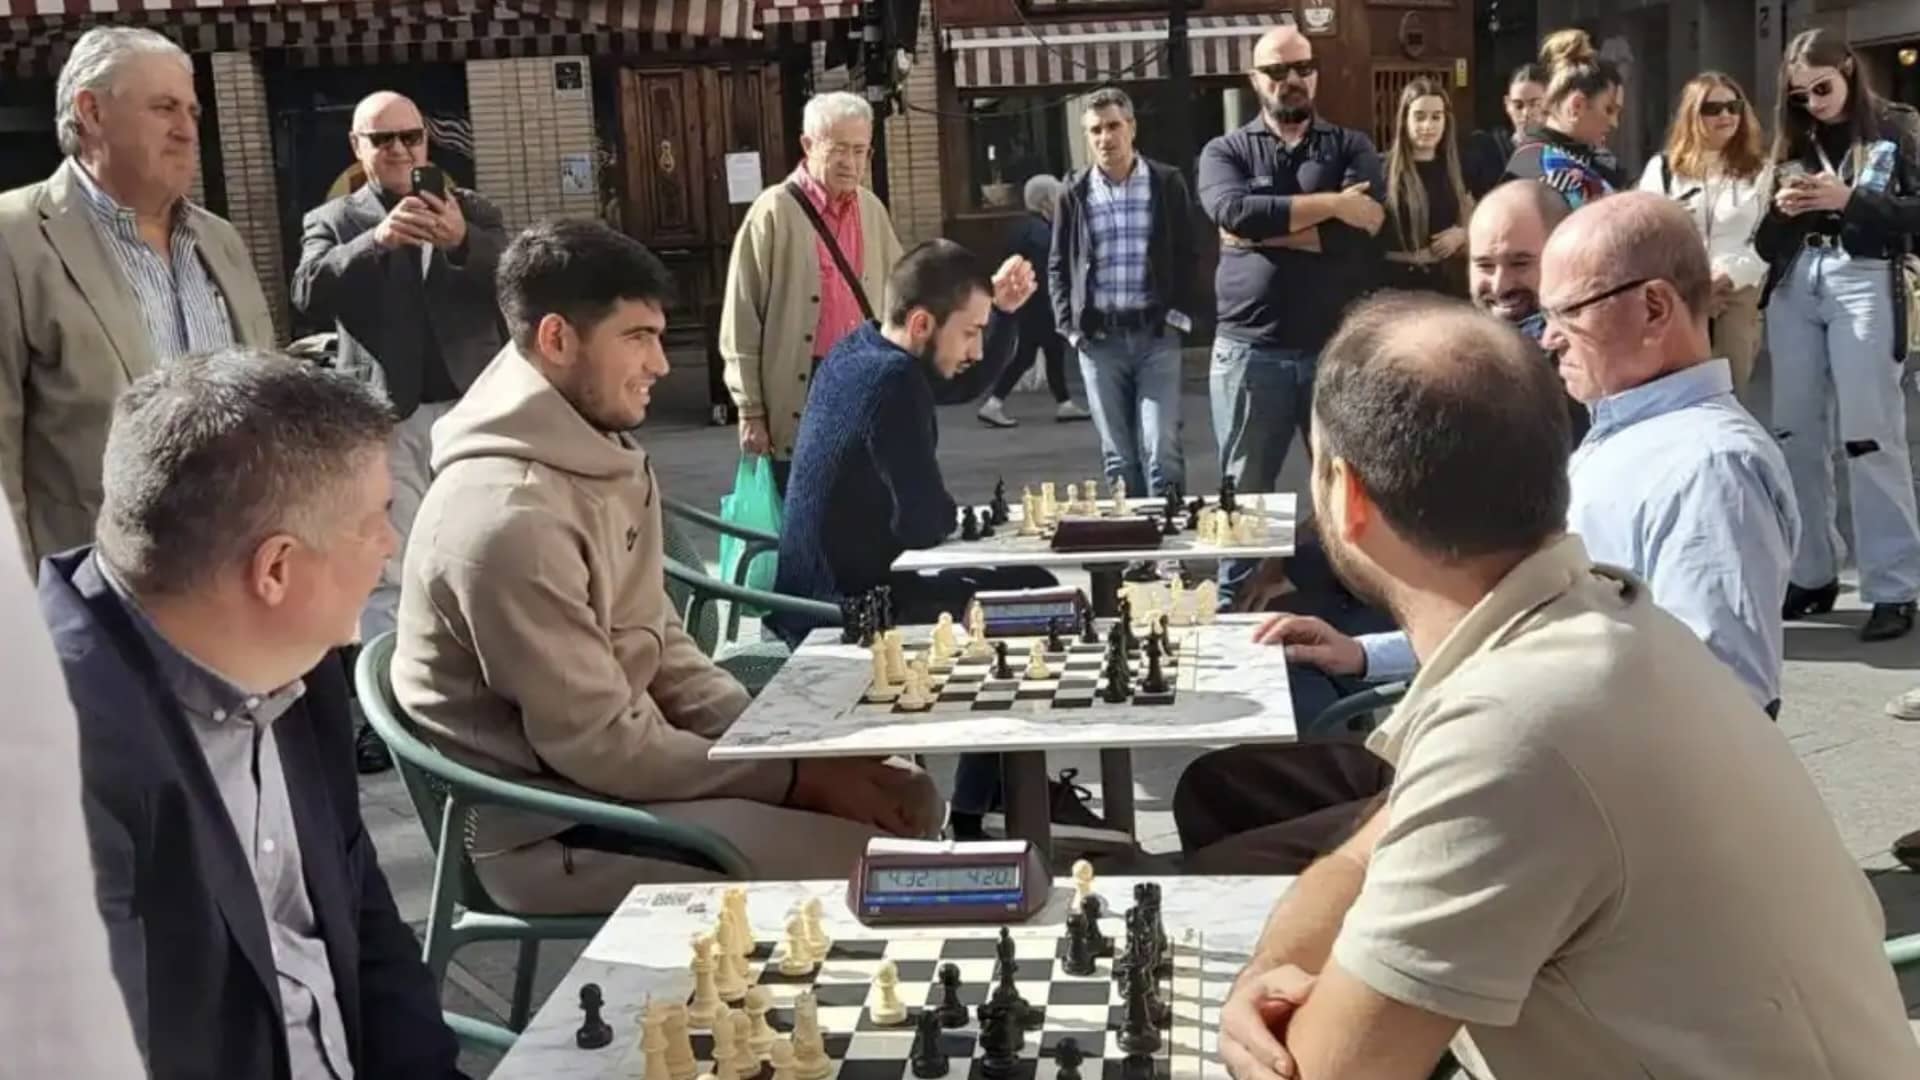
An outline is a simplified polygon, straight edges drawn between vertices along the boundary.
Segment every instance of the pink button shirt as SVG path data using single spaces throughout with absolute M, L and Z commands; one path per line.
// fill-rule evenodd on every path
M 816 236 L 815 245 L 821 283 L 820 311 L 811 351 L 815 358 L 824 357 L 840 339 L 858 327 L 864 319 L 854 288 L 840 272 L 826 244 Z M 810 175 L 803 164 L 792 177 L 820 213 L 855 274 L 863 274 L 863 237 L 857 192 L 841 197 L 831 197 L 827 189 Z

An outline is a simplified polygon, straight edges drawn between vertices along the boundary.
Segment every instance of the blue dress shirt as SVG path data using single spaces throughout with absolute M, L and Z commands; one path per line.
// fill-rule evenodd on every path
M 1631 569 L 1649 583 L 1656 602 L 1689 626 L 1765 706 L 1778 698 L 1784 645 L 1780 603 L 1802 526 L 1783 455 L 1773 437 L 1734 399 L 1729 363 L 1713 359 L 1595 402 L 1592 428 L 1570 459 L 1569 530 L 1581 536 L 1593 559 Z M 1369 680 L 1390 680 L 1412 676 L 1418 664 L 1404 633 L 1362 635 Z

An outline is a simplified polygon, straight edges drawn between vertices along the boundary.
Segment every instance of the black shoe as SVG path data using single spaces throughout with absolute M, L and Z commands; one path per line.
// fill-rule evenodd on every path
M 390 751 L 369 724 L 361 723 L 356 734 L 356 767 L 359 774 L 368 775 L 383 773 L 394 767 Z
M 1159 580 L 1158 568 L 1153 560 L 1138 560 L 1129 564 L 1123 569 L 1121 577 L 1124 581 L 1139 583 L 1151 583 Z
M 1783 620 L 1791 621 L 1805 618 L 1811 615 L 1824 614 L 1833 611 L 1839 592 L 1839 584 L 1837 580 L 1826 585 L 1810 589 L 1789 583 L 1782 609 Z
M 966 842 L 985 841 L 993 838 L 985 831 L 982 814 L 951 811 L 948 820 L 949 830 L 952 840 Z
M 1892 855 L 1909 870 L 1920 872 L 1920 829 L 1904 835 L 1895 841 L 1892 848 Z
M 1916 605 L 1913 601 L 1899 603 L 1874 603 L 1868 618 L 1861 628 L 1859 635 L 1862 641 L 1870 642 L 1890 640 L 1906 636 L 1914 627 Z
M 1089 807 L 1092 797 L 1090 790 L 1076 782 L 1079 770 L 1068 768 L 1062 770 L 1057 779 L 1049 782 L 1050 819 L 1055 837 L 1096 842 L 1130 843 L 1132 838 L 1114 827 Z

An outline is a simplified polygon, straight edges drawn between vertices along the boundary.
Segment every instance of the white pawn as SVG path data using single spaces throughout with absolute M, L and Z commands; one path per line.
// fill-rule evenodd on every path
M 1081 508 L 1078 485 L 1070 482 L 1066 488 L 1066 504 L 1069 513 L 1078 513 Z
M 686 1005 L 677 1003 L 667 1007 L 665 1011 L 665 1032 L 668 1041 L 667 1054 L 668 1074 L 671 1080 L 693 1080 L 697 1072 L 696 1060 L 692 1050 Z
M 764 987 L 756 986 L 748 991 L 745 1001 L 745 1011 L 751 1023 L 749 1043 L 757 1058 L 766 1059 L 778 1035 L 768 1022 L 767 1017 L 771 1006 L 770 995 Z
M 904 710 L 918 710 L 930 707 L 934 702 L 926 662 L 917 658 L 909 664 L 904 686 L 898 698 L 897 706 Z
M 804 922 L 799 913 L 788 918 L 783 954 L 779 964 L 780 974 L 788 976 L 801 976 L 811 973 L 814 967 L 811 951 L 807 943 Z
M 1097 479 L 1088 479 L 1085 484 L 1083 491 L 1086 505 L 1090 514 L 1097 516 L 1100 512 L 1098 504 L 1099 498 L 1099 483 Z
M 807 943 L 815 963 L 823 963 L 826 959 L 832 943 L 824 928 L 823 919 L 824 909 L 820 898 L 814 897 L 807 900 L 803 906 L 804 923 Z
M 760 1071 L 760 1058 L 752 1046 L 752 1021 L 745 1012 L 736 1010 L 731 1013 L 733 1062 L 734 1073 L 743 1080 L 753 1080 Z
M 769 1056 L 773 1069 L 771 1080 L 797 1080 L 795 1066 L 795 1048 L 790 1038 L 778 1037 L 771 1045 Z
M 1075 888 L 1074 909 L 1077 910 L 1081 908 L 1086 898 L 1092 891 L 1095 874 L 1093 866 L 1088 860 L 1080 859 L 1073 863 L 1071 870 Z
M 825 1080 L 832 1070 L 831 1062 L 825 1052 L 824 1038 L 819 1025 L 817 997 L 811 992 L 804 992 L 796 996 L 794 1004 L 794 1019 L 793 1039 L 796 1057 L 795 1066 L 796 1080 Z
M 1041 681 L 1050 679 L 1052 674 L 1045 660 L 1043 639 L 1034 639 L 1031 644 L 1024 678 L 1029 681 Z
M 671 1067 L 669 1061 L 669 1050 L 670 1042 L 664 1029 L 666 1019 L 658 1006 L 649 1004 L 643 1013 L 640 1046 L 644 1055 L 644 1080 L 671 1080 Z
M 751 1080 L 751 1077 L 739 1077 L 735 1069 L 735 1055 L 733 1043 L 734 1028 L 732 1022 L 733 1010 L 721 1004 L 716 1011 L 712 1025 L 713 1047 L 712 1071 L 718 1080 Z
M 904 1023 L 907 1018 L 907 1010 L 898 993 L 898 976 L 896 964 L 891 960 L 884 960 L 878 969 L 876 983 L 881 999 L 869 1012 L 875 1023 L 885 1026 L 894 1026 Z
M 721 1000 L 715 981 L 715 961 L 712 955 L 713 941 L 707 934 L 696 934 L 693 940 L 695 956 L 691 966 L 694 975 L 695 987 L 693 998 L 688 1010 L 689 1020 L 695 1029 L 709 1028 Z
M 951 659 L 957 649 L 957 638 L 952 613 L 942 612 L 939 616 L 931 635 L 930 653 L 932 666 L 937 667 L 945 666 Z
M 1124 516 L 1129 512 L 1128 495 L 1125 479 L 1116 479 L 1113 484 L 1113 504 L 1115 516 Z

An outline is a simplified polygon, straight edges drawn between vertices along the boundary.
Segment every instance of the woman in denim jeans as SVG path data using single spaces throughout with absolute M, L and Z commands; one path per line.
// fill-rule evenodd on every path
M 1847 464 L 1861 596 L 1873 607 L 1859 634 L 1866 641 L 1897 638 L 1911 631 L 1920 583 L 1920 541 L 1900 375 L 1906 336 L 1902 260 L 1920 226 L 1920 127 L 1912 110 L 1880 101 L 1867 87 L 1857 58 L 1838 35 L 1817 29 L 1799 35 L 1788 46 L 1781 69 L 1771 206 L 1755 236 L 1756 250 L 1770 265 L 1763 297 L 1773 364 L 1773 422 L 1787 459 L 1805 528 L 1795 555 L 1782 615 L 1790 620 L 1832 610 L 1837 596 L 1842 542 L 1834 521 L 1832 457 L 1842 450 Z

